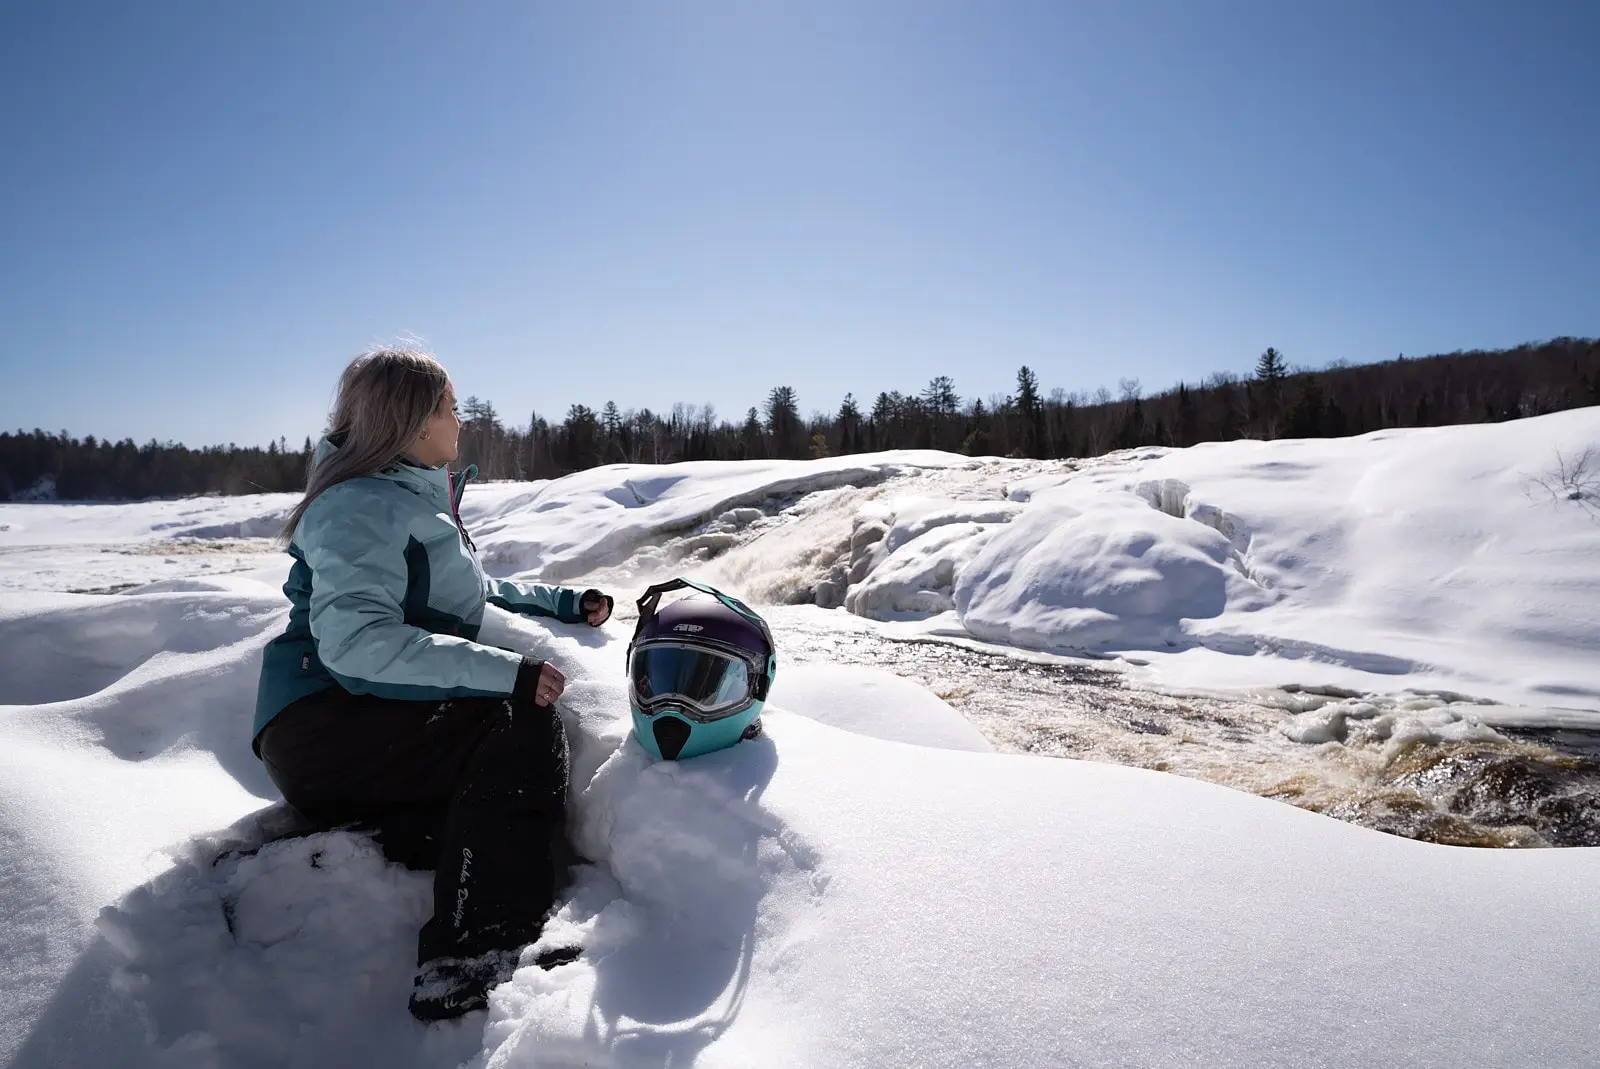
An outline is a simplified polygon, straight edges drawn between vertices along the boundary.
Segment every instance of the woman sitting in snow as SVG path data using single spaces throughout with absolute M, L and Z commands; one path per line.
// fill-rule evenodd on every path
M 265 648 L 253 731 L 255 749 L 287 801 L 319 824 L 358 823 L 373 828 L 391 858 L 435 870 L 434 914 L 420 933 L 412 1013 L 423 1020 L 455 1016 L 485 1005 L 487 990 L 514 969 L 520 947 L 537 939 L 554 897 L 564 835 L 569 746 L 553 704 L 563 693 L 564 676 L 557 668 L 500 648 L 487 603 L 518 613 L 598 626 L 609 617 L 613 599 L 601 593 L 486 578 L 458 514 L 462 491 L 476 469 L 451 475 L 461 425 L 447 372 L 431 355 L 385 348 L 353 360 L 342 376 L 328 434 L 318 448 L 306 491 L 283 531 L 294 563 L 284 589 L 292 604 L 287 631 Z

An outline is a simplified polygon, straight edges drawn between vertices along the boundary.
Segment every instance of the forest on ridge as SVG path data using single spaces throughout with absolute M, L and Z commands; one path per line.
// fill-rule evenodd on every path
M 805 410 L 793 387 L 776 384 L 760 404 L 729 421 L 709 406 L 678 402 L 661 411 L 575 404 L 560 418 L 532 412 L 525 423 L 513 423 L 487 399 L 463 400 L 460 467 L 475 462 L 484 479 L 546 479 L 605 464 L 818 457 L 907 448 L 929 448 L 974 455 L 1044 458 L 1087 457 L 1136 446 L 1187 446 L 1211 440 L 1342 437 L 1383 429 L 1503 421 L 1600 403 L 1600 340 L 1564 337 L 1503 350 L 1462 352 L 1362 365 L 1339 364 L 1315 370 L 1295 368 L 1274 348 L 1261 353 L 1251 376 L 1221 373 L 1150 394 L 1133 378 L 1092 394 L 1045 388 L 1030 367 L 1019 368 L 1012 393 L 985 398 L 963 397 L 951 377 L 939 376 L 912 392 L 887 391 L 868 401 L 848 395 L 832 410 Z M 0 499 L 123 500 L 211 493 L 233 494 L 296 490 L 302 488 L 312 442 L 192 447 L 170 442 L 112 441 L 36 429 L 0 433 Z

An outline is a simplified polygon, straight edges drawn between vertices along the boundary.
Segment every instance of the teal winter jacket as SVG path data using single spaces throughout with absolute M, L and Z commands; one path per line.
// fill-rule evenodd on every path
M 252 740 L 287 704 L 337 685 L 352 693 L 411 700 L 435 700 L 471 696 L 509 696 L 518 692 L 518 675 L 530 671 L 522 655 L 481 642 L 486 603 L 518 613 L 576 623 L 584 620 L 579 592 L 568 588 L 487 578 L 458 515 L 461 496 L 475 468 L 453 475 L 445 467 L 429 468 L 402 461 L 379 473 L 342 482 L 323 492 L 306 510 L 287 549 L 294 562 L 283 590 L 292 603 L 287 630 L 266 646 L 259 682 Z M 324 439 L 317 456 L 324 459 L 337 447 Z

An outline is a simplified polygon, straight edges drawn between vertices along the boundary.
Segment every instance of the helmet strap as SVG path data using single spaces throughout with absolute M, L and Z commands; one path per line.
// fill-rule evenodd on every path
M 757 624 L 768 644 L 769 653 L 775 649 L 770 630 L 764 619 L 741 601 L 712 587 L 682 577 L 650 586 L 637 602 L 638 617 L 634 634 L 629 643 L 625 656 L 626 665 L 631 670 L 633 648 L 656 613 L 662 595 L 684 589 L 691 589 L 711 595 L 726 606 Z M 764 700 L 765 694 L 758 696 Z

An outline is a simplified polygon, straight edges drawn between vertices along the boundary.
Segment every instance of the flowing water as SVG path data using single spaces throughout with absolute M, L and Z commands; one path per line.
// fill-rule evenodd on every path
M 1000 751 L 1113 762 L 1208 780 L 1395 835 L 1449 845 L 1504 847 L 1600 845 L 1600 734 L 1485 728 L 1474 721 L 1477 703 L 1411 694 L 1390 697 L 1275 690 L 1234 697 L 1170 693 L 1132 684 L 1124 672 L 1090 662 L 1038 658 L 933 640 L 903 641 L 839 620 L 842 614 L 780 608 L 772 612 L 778 642 L 791 661 L 872 665 L 917 680 L 963 712 Z M 1346 725 L 1324 741 L 1298 742 L 1292 736 L 1307 712 Z

